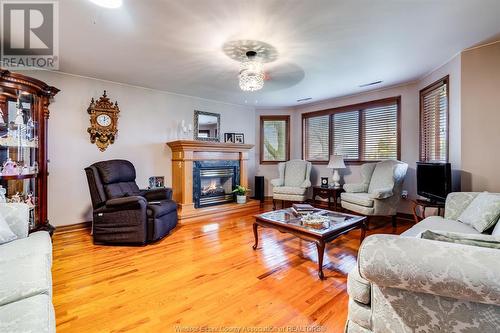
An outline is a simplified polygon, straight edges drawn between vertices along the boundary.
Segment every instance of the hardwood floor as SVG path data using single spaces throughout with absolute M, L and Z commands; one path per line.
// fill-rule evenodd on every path
M 55 308 L 58 332 L 180 332 L 201 332 L 201 326 L 218 333 L 229 327 L 267 329 L 267 332 L 276 332 L 278 327 L 309 326 L 322 326 L 324 332 L 342 332 L 347 313 L 346 275 L 355 264 L 360 232 L 355 230 L 327 245 L 324 262 L 325 281 L 319 280 L 317 274 L 317 255 L 315 245 L 269 229 L 260 229 L 260 242 L 258 250 L 253 250 L 252 213 L 228 218 L 211 219 L 204 222 L 179 226 L 174 233 L 158 243 L 142 247 L 117 247 L 93 245 L 91 237 L 85 229 L 55 234 L 53 240 L 53 300 Z M 397 230 L 393 230 L 389 220 L 386 225 L 367 233 L 400 233 L 411 226 L 410 222 L 400 222 Z

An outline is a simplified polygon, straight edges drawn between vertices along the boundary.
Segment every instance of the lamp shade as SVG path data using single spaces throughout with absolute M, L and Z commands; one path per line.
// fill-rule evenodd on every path
M 346 168 L 345 163 L 344 165 L 344 160 L 342 155 L 331 155 L 330 158 L 327 168 L 336 169 L 342 169 Z

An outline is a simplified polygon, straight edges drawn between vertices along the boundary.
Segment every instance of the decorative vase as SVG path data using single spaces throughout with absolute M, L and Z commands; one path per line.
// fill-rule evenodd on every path
M 246 199 L 247 199 L 246 195 L 236 195 L 237 201 L 238 204 L 242 204 L 246 203 Z

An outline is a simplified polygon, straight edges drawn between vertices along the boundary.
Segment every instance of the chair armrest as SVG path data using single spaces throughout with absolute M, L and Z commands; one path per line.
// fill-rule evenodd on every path
M 375 199 L 385 199 L 390 197 L 394 195 L 392 186 L 391 188 L 385 188 L 376 190 L 370 194 L 371 197 Z
M 273 179 L 271 180 L 271 184 L 274 186 L 283 186 L 284 184 L 283 179 L 279 178 L 277 179 Z
M 147 202 L 145 198 L 140 196 L 127 196 L 129 197 L 124 197 L 111 199 L 107 201 L 106 202 L 106 208 L 122 210 L 133 209 L 137 209 L 144 208 L 147 206 Z
M 360 276 L 379 286 L 437 295 L 456 299 L 489 304 L 500 305 L 500 264 L 500 251 L 494 249 L 393 235 L 375 235 L 366 238 L 359 251 L 358 261 Z
M 344 184 L 343 189 L 346 191 L 344 192 L 355 193 L 366 193 L 368 189 L 368 188 L 367 184 L 361 183 L 353 183 L 351 184 Z
M 16 234 L 17 238 L 27 238 L 29 231 L 29 206 L 24 203 L 0 203 L 0 213 L 5 219 L 10 228 L 14 234 Z
M 146 199 L 148 201 L 170 200 L 171 200 L 172 196 L 172 189 L 170 188 L 156 188 L 154 189 L 150 189 L 142 190 L 142 194 Z
M 299 186 L 302 188 L 308 188 L 312 186 L 310 185 L 312 185 L 310 180 L 304 180 L 304 182 Z

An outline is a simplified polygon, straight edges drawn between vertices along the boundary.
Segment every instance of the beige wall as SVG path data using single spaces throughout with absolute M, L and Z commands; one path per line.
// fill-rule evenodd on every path
M 277 167 L 273 165 L 259 165 L 259 115 L 276 115 L 287 114 L 291 115 L 291 158 L 302 158 L 302 140 L 301 135 L 302 113 L 337 107 L 390 97 L 401 96 L 401 160 L 410 164 L 403 188 L 408 191 L 410 199 L 417 197 L 416 190 L 416 163 L 419 158 L 419 91 L 428 85 L 439 79 L 449 75 L 450 79 L 450 117 L 449 121 L 450 139 L 450 161 L 454 170 L 454 182 L 456 187 L 460 186 L 461 152 L 461 95 L 460 91 L 461 83 L 461 56 L 457 55 L 447 63 L 415 82 L 359 94 L 291 108 L 273 109 L 256 109 L 256 159 L 257 167 L 256 174 L 264 176 L 266 184 L 266 195 L 272 195 L 272 187 L 269 180 L 278 176 Z M 331 177 L 332 169 L 327 169 L 325 165 L 314 165 L 311 179 L 314 184 L 319 184 L 321 177 Z M 360 181 L 359 166 L 350 166 L 341 172 L 346 183 Z M 403 200 L 399 208 L 400 212 L 410 213 L 410 202 Z
M 193 111 L 198 110 L 221 113 L 221 132 L 244 132 L 246 143 L 254 144 L 255 124 L 255 112 L 253 108 L 238 106 L 109 82 L 57 73 L 37 71 L 28 74 L 61 89 L 50 108 L 51 114 L 49 122 L 49 218 L 52 224 L 59 226 L 91 220 L 91 209 L 88 187 L 83 168 L 97 161 L 116 158 L 127 159 L 134 163 L 137 170 L 137 182 L 140 187 L 147 187 L 148 176 L 165 176 L 167 186 L 171 184 L 171 152 L 165 143 L 179 138 L 178 125 L 183 119 L 188 123 L 193 123 Z M 96 98 L 102 95 L 103 90 L 107 90 L 108 95 L 113 101 L 118 100 L 121 111 L 119 120 L 117 141 L 104 152 L 100 152 L 95 145 L 90 144 L 87 129 L 89 125 L 89 117 L 86 111 L 92 96 Z M 254 158 L 249 161 L 249 179 L 253 182 L 254 166 Z
M 461 108 L 462 114 L 462 145 L 461 149 L 462 163 L 462 190 L 500 192 L 500 179 L 498 170 L 500 165 L 500 61 L 500 41 L 493 44 L 469 50 L 463 51 L 461 64 L 462 72 L 462 104 Z
M 461 186 L 461 114 L 461 54 L 458 54 L 445 64 L 431 73 L 427 75 L 418 82 L 417 87 L 419 91 L 431 84 L 449 75 L 449 161 L 452 167 L 452 177 L 453 187 L 455 190 L 459 190 Z
M 256 112 L 256 124 L 261 115 L 268 115 L 291 114 L 291 158 L 302 158 L 302 113 L 337 107 L 390 97 L 401 96 L 401 115 L 402 135 L 401 139 L 402 153 L 401 159 L 409 164 L 409 169 L 404 188 L 409 191 L 411 197 L 415 197 L 416 193 L 415 176 L 415 163 L 418 157 L 418 95 L 416 83 L 410 83 L 403 85 L 364 93 L 355 95 L 302 106 L 294 108 L 280 109 L 258 109 Z M 273 165 L 258 165 L 256 174 L 265 176 L 266 182 L 266 195 L 272 195 L 272 187 L 269 180 L 278 176 L 277 167 Z M 311 179 L 313 184 L 320 184 L 320 177 L 332 177 L 332 169 L 327 169 L 325 165 L 313 165 L 313 169 Z M 345 182 L 356 182 L 360 180 L 359 166 L 350 166 L 341 172 Z M 401 211 L 409 212 L 409 202 L 403 202 L 400 208 Z M 258 145 L 258 140 L 259 124 L 256 127 L 256 142 Z M 257 164 L 258 162 L 258 147 L 256 152 Z

